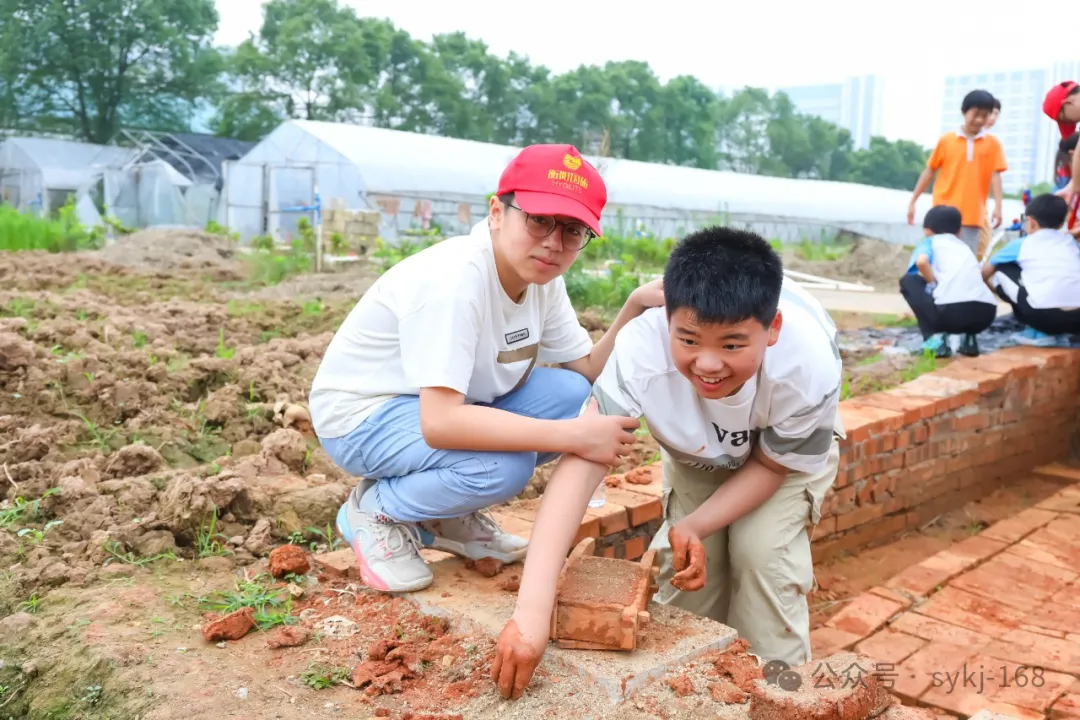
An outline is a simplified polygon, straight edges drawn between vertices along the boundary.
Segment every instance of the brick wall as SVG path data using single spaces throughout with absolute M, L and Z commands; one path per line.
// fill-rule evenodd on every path
M 816 560 L 890 541 L 906 529 L 919 527 L 937 516 L 986 495 L 1038 465 L 1066 458 L 1080 419 L 1080 350 L 1016 347 L 975 358 L 959 358 L 938 370 L 895 388 L 841 402 L 841 412 L 848 438 L 841 443 L 841 465 L 835 484 L 823 503 L 821 522 L 815 530 L 813 544 Z M 606 506 L 588 512 L 575 542 L 587 536 L 597 538 L 597 554 L 628 559 L 640 558 L 660 525 L 662 481 L 659 464 L 632 471 L 633 484 L 621 475 L 618 487 L 608 487 Z M 505 505 L 494 514 L 506 530 L 528 537 L 540 499 Z

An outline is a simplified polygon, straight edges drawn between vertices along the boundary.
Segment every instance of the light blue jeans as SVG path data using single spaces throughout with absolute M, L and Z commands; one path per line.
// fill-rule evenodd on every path
M 418 396 L 406 395 L 389 400 L 347 435 L 339 438 L 320 438 L 322 447 L 336 464 L 350 474 L 377 481 L 372 490 L 383 513 L 398 521 L 413 522 L 459 517 L 514 498 L 524 490 L 537 467 L 557 458 L 559 453 L 520 452 L 516 453 L 431 449 L 424 440 L 420 425 Z M 537 367 L 522 387 L 486 405 L 527 417 L 552 420 L 577 418 L 591 390 L 589 381 L 577 372 L 558 368 Z

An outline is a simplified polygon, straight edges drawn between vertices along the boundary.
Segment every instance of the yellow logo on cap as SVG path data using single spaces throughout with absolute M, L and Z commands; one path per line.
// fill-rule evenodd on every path
M 583 160 L 579 157 L 575 157 L 569 154 L 566 154 L 563 159 L 563 163 L 566 168 L 571 171 L 576 170 L 581 166 Z

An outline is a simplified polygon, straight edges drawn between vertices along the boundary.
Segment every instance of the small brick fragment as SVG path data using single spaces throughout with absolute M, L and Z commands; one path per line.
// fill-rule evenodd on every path
M 370 661 L 373 660 L 378 661 L 385 660 L 388 652 L 399 645 L 396 641 L 383 639 L 373 642 L 368 648 L 366 654 L 366 659 Z
M 491 578 L 494 577 L 502 571 L 504 564 L 497 559 L 488 557 L 477 560 L 466 560 L 465 563 L 466 568 L 473 570 L 485 577 Z
M 299 626 L 286 626 L 278 629 L 267 639 L 267 646 L 272 649 L 277 649 L 301 646 L 307 642 L 311 635 L 311 631 L 306 628 Z
M 221 618 L 213 619 L 202 626 L 202 633 L 205 639 L 210 642 L 217 642 L 225 640 L 239 640 L 255 627 L 254 610 L 250 607 L 245 607 Z
M 285 545 L 275 548 L 269 555 L 269 570 L 272 576 L 279 579 L 288 574 L 302 575 L 308 572 L 310 565 L 307 555 L 303 549 L 295 545 Z
M 724 679 L 717 682 L 709 683 L 708 688 L 713 700 L 719 703 L 728 704 L 744 704 L 749 698 L 749 694 L 738 687 L 728 680 Z
M 686 697 L 694 692 L 694 687 L 691 679 L 684 675 L 682 675 L 668 679 L 667 684 L 674 693 L 680 697 Z
M 500 588 L 505 591 L 513 593 L 518 591 L 520 587 L 520 577 L 517 575 L 511 575 L 500 584 Z

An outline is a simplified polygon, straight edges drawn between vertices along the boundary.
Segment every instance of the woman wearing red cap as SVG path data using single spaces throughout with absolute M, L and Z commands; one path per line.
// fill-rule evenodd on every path
M 1046 94 L 1043 105 L 1044 113 L 1058 124 L 1062 139 L 1068 138 L 1075 132 L 1080 121 L 1080 85 L 1073 81 L 1063 81 L 1053 86 Z M 1073 228 L 1077 212 L 1078 191 L 1080 191 L 1080 153 L 1074 153 L 1070 174 L 1071 182 L 1058 191 L 1058 195 L 1065 198 L 1070 204 L 1070 211 L 1067 223 L 1069 230 Z
M 450 238 L 403 260 L 382 275 L 351 311 L 328 346 L 312 386 L 310 406 L 314 428 L 330 458 L 350 474 L 364 478 L 338 512 L 336 527 L 355 552 L 362 581 L 381 591 L 406 592 L 426 588 L 434 578 L 418 549 L 428 547 L 472 559 L 522 560 L 528 542 L 502 531 L 484 509 L 520 495 L 537 467 L 567 452 L 610 465 L 629 452 L 639 421 L 582 412 L 592 385 L 610 355 L 617 330 L 646 309 L 663 304 L 663 289 L 657 281 L 636 289 L 609 330 L 595 345 L 577 319 L 562 277 L 586 244 L 601 232 L 600 217 L 608 196 L 602 177 L 571 145 L 533 145 L 520 152 L 503 172 L 487 217 L 464 236 Z

